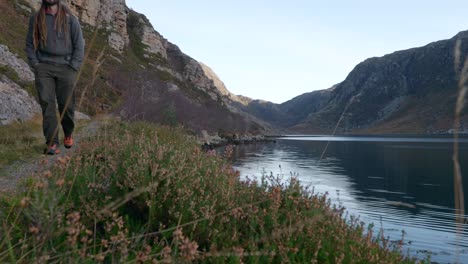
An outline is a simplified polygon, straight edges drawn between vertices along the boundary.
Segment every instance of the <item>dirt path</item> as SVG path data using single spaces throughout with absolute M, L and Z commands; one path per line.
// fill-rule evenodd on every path
M 100 127 L 103 123 L 103 118 L 99 118 L 93 120 L 83 128 L 75 133 L 75 146 L 69 149 L 60 146 L 61 153 L 53 156 L 47 155 L 41 155 L 35 159 L 27 161 L 18 161 L 0 170 L 0 193 L 9 193 L 15 191 L 20 181 L 29 177 L 33 176 L 50 168 L 56 162 L 59 157 L 63 157 L 67 155 L 72 155 L 79 150 L 80 142 L 83 138 L 95 135 Z

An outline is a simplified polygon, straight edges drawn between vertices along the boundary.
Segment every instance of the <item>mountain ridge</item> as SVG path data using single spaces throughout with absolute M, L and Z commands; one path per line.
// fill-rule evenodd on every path
M 71 9 L 81 18 L 89 54 L 83 67 L 77 87 L 81 110 L 90 114 L 105 112 L 114 112 L 126 119 L 141 119 L 172 125 L 180 124 L 194 131 L 206 130 L 212 132 L 270 133 L 276 131 L 292 133 L 330 133 L 337 127 L 337 133 L 445 133 L 453 128 L 453 110 L 457 94 L 456 72 L 453 68 L 455 41 L 462 40 L 460 61 L 465 60 L 468 49 L 468 31 L 462 31 L 450 39 L 432 42 L 424 46 L 398 51 L 379 57 L 369 58 L 358 64 L 343 81 L 327 89 L 317 90 L 297 96 L 281 104 L 277 104 L 231 93 L 213 69 L 182 52 L 178 46 L 165 39 L 151 24 L 145 15 L 138 13 L 127 7 L 124 0 L 68 0 Z M 0 44 L 5 45 L 21 59 L 26 60 L 21 47 L 26 29 L 26 20 L 39 5 L 35 0 L 7 0 L 0 4 L 4 17 L 0 25 Z M 23 80 L 13 73 L 9 65 L 3 65 L 2 76 L 13 81 L 34 97 L 31 80 Z M 462 130 L 468 130 L 468 118 L 465 110 L 462 116 Z
M 219 130 L 244 133 L 260 133 L 269 129 L 268 124 L 232 106 L 231 102 L 237 98 L 228 91 L 223 91 L 220 83 L 213 76 L 209 76 L 200 63 L 180 50 L 178 46 L 170 42 L 155 30 L 145 15 L 138 13 L 127 7 L 124 0 L 68 0 L 67 2 L 73 12 L 80 18 L 83 28 L 88 54 L 81 70 L 77 86 L 79 106 L 85 113 L 94 114 L 105 112 L 114 112 L 126 119 L 142 119 L 164 124 L 182 125 L 195 132 L 205 130 L 215 133 Z M 21 47 L 27 28 L 27 19 L 41 4 L 34 0 L 6 0 L 0 7 L 5 16 L 0 25 L 0 43 L 8 47 L 22 59 L 27 60 Z M 30 95 L 35 96 L 30 79 L 22 88 L 30 90 Z M 7 26 L 14 23 L 15 27 Z
M 455 58 L 454 54 L 455 44 L 458 39 L 461 43 L 460 49 L 462 57 L 460 61 L 465 61 L 468 50 L 468 31 L 461 31 L 453 37 L 447 40 L 439 40 L 420 47 L 397 51 L 378 57 L 371 57 L 356 65 L 347 76 L 344 81 L 327 90 L 318 90 L 295 97 L 287 102 L 288 107 L 283 106 L 283 110 L 289 108 L 301 109 L 293 115 L 297 119 L 291 123 L 283 122 L 279 125 L 290 133 L 319 133 L 330 134 L 337 128 L 337 133 L 449 133 L 453 128 L 455 102 L 458 94 L 457 75 L 454 69 Z M 461 131 L 468 131 L 468 117 L 466 109 L 462 116 Z M 312 94 L 328 91 L 327 95 L 320 99 Z

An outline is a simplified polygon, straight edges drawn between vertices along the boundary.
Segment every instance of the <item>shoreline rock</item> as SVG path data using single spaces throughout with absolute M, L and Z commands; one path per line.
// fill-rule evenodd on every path
M 230 136 L 225 135 L 221 136 L 217 135 L 211 136 L 204 130 L 201 132 L 202 136 L 197 140 L 202 149 L 206 151 L 213 150 L 220 147 L 231 145 L 238 146 L 236 145 L 259 144 L 272 143 L 276 143 L 276 140 L 265 135 L 241 135 L 233 134 Z

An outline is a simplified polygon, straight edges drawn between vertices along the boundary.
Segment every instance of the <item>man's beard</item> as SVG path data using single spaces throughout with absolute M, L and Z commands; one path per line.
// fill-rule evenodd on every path
M 45 7 L 50 7 L 54 5 L 58 4 L 59 0 L 55 0 L 50 2 L 46 0 L 42 0 L 43 5 L 47 6 Z

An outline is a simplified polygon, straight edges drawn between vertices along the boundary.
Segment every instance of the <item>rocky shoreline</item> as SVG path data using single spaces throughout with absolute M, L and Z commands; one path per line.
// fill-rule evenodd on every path
M 276 143 L 276 139 L 265 135 L 238 135 L 236 134 L 219 136 L 219 135 L 210 136 L 206 131 L 202 131 L 202 137 L 197 140 L 199 144 L 203 150 L 213 150 L 213 149 L 229 145 L 234 145 L 259 144 L 272 143 Z

